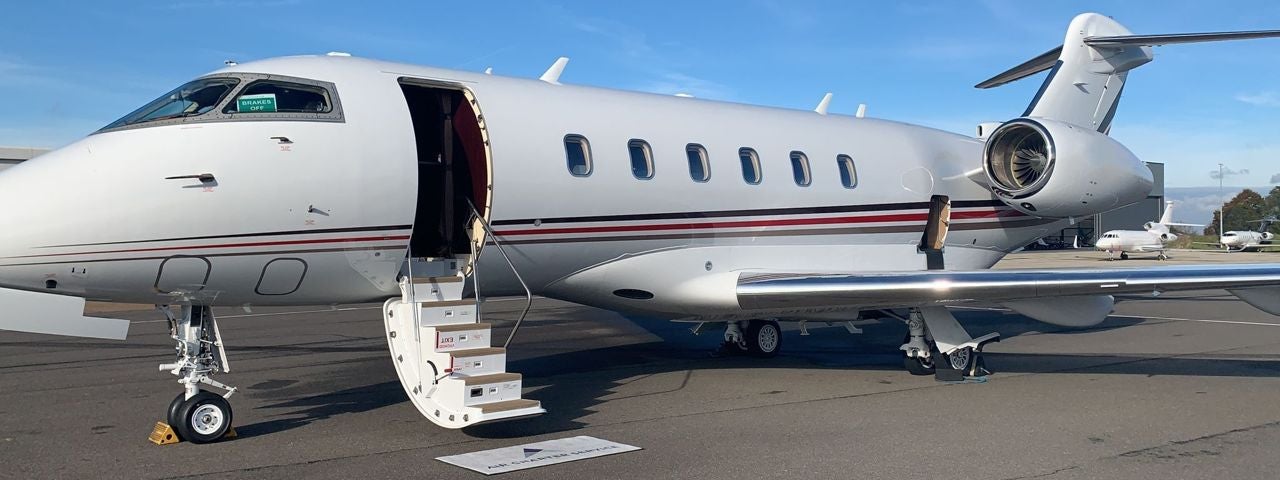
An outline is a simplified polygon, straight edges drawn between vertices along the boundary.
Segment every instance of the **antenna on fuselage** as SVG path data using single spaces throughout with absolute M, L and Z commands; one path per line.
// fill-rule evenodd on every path
M 560 57 L 538 78 L 542 81 L 555 85 L 561 85 L 558 80 L 569 60 L 569 57 Z
M 832 92 L 827 92 L 815 108 L 814 111 L 821 115 L 827 115 L 829 106 L 833 96 Z
M 488 75 L 492 75 L 493 69 L 492 67 L 486 67 L 485 71 L 484 69 L 484 74 Z
M 864 118 L 866 113 L 867 107 L 866 103 L 860 103 L 855 114 L 855 118 Z
M 230 59 L 228 59 L 224 61 L 224 65 L 227 66 L 235 66 L 239 63 L 234 60 Z

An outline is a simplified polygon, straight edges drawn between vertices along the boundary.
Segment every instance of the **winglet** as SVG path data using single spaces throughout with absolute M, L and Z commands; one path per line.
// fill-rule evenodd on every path
M 833 94 L 831 92 L 827 92 L 815 108 L 814 111 L 821 115 L 827 115 L 829 106 L 832 99 Z
M 559 78 L 563 72 L 569 60 L 569 57 L 560 57 L 538 78 L 542 81 L 555 85 L 560 85 Z

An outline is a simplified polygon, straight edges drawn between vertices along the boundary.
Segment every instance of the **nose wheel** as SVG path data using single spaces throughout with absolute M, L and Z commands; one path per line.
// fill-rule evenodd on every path
M 187 399 L 185 393 L 179 394 L 170 405 L 168 421 L 182 439 L 195 443 L 209 443 L 221 438 L 230 430 L 233 414 L 229 402 L 221 396 L 201 389 L 195 396 Z
M 161 371 L 168 371 L 179 377 L 178 382 L 184 386 L 184 392 L 175 397 L 169 405 L 166 416 L 167 423 L 181 439 L 194 443 L 208 443 L 220 439 L 231 430 L 233 415 L 232 410 L 227 398 L 237 390 L 210 377 L 216 373 L 229 371 L 225 353 L 214 316 L 208 307 L 195 305 L 183 306 L 181 317 L 175 317 L 167 306 L 158 307 L 169 320 L 172 338 L 176 341 L 177 362 L 160 366 Z M 225 395 L 219 395 L 199 388 L 200 384 L 228 391 Z

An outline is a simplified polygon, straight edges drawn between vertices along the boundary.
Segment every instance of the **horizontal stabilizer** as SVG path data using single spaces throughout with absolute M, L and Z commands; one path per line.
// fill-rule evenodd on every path
M 1003 85 L 1038 73 L 1049 69 L 1055 64 L 1061 55 L 1062 51 L 1062 47 L 1058 46 L 1036 57 L 1010 69 L 976 85 L 975 88 L 985 89 Z
M 1097 47 L 1133 46 L 1153 46 L 1177 44 L 1267 38 L 1280 37 L 1280 30 L 1263 30 L 1258 31 L 1216 32 L 1144 35 L 1094 36 L 1083 39 L 1086 44 Z
M 130 323 L 128 320 L 84 316 L 85 299 L 77 297 L 0 288 L 0 330 L 8 330 L 21 332 L 119 340 L 126 339 Z
M 1083 38 L 1083 43 L 1095 49 L 1115 49 L 1131 46 L 1145 47 L 1176 44 L 1280 37 L 1280 30 L 1263 30 L 1259 31 L 1219 32 L 1142 35 L 1126 35 L 1088 36 Z M 1064 46 L 1058 46 L 1036 57 L 984 81 L 974 86 L 977 88 L 986 89 L 1006 84 L 1052 68 L 1062 56 Z

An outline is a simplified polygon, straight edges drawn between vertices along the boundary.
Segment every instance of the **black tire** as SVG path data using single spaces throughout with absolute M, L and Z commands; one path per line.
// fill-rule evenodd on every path
M 744 333 L 748 352 L 755 357 L 770 358 L 776 356 L 782 347 L 782 333 L 778 322 L 771 320 L 753 320 L 748 323 L 747 329 Z
M 223 437 L 230 428 L 232 420 L 232 411 L 228 402 L 221 396 L 206 391 L 202 391 L 194 396 L 182 402 L 178 412 L 177 424 L 173 426 L 183 440 L 199 444 L 213 442 Z
M 932 356 L 928 359 L 915 358 L 907 356 L 905 351 L 903 351 L 904 359 L 904 367 L 910 374 L 919 376 L 934 375 L 935 371 L 935 367 Z M 909 333 L 904 336 L 902 343 L 905 345 L 909 343 L 911 338 Z
M 904 355 L 904 368 L 912 375 L 920 376 L 935 375 L 935 368 L 932 361 L 919 358 L 908 357 Z
M 1120 259 L 1125 260 L 1126 260 L 1129 258 L 1127 254 L 1128 253 L 1121 252 L 1120 257 Z
M 177 395 L 171 402 L 167 411 L 166 421 L 170 426 L 176 430 L 176 426 L 180 421 L 179 410 L 182 404 L 185 400 L 185 392 Z

